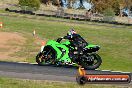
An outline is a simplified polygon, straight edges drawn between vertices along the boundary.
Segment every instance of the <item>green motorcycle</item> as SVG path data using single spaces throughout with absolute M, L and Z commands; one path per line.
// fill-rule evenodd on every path
M 63 38 L 58 38 L 57 41 L 53 40 L 49 40 L 44 47 L 42 51 L 38 53 L 36 57 L 36 61 L 38 64 L 39 65 L 50 64 L 59 66 L 66 65 L 78 66 L 80 65 L 85 69 L 92 70 L 96 69 L 101 65 L 102 61 L 100 56 L 96 53 L 100 48 L 100 46 L 96 45 L 90 44 L 86 42 L 85 43 L 78 40 L 74 40 L 74 41 L 69 39 L 65 39 L 65 41 L 61 41 L 62 39 Z M 78 47 L 74 46 L 74 42 L 75 43 L 78 42 L 79 42 L 79 45 L 82 46 L 84 47 L 80 49 Z M 80 35 L 79 37 L 84 40 Z

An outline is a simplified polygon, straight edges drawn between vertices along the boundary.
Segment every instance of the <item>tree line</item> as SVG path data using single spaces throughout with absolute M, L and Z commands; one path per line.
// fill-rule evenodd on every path
M 103 13 L 105 11 L 109 10 L 113 11 L 116 15 L 119 15 L 122 9 L 126 8 L 132 11 L 132 0 L 19 0 L 19 4 L 23 6 L 26 5 L 32 7 L 36 7 L 37 10 L 39 8 L 41 3 L 46 4 L 44 5 L 49 5 L 51 4 L 59 7 L 63 7 L 66 2 L 67 4 L 67 8 L 72 8 L 74 3 L 77 1 L 79 2 L 79 8 L 77 9 L 84 9 L 84 1 L 90 3 L 92 6 L 91 11 L 99 13 Z

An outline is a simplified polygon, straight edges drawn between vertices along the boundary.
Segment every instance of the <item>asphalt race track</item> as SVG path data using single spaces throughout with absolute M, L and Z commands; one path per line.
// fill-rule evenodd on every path
M 0 76 L 5 77 L 21 78 L 26 79 L 42 80 L 62 81 L 69 82 L 75 82 L 76 77 L 78 70 L 77 68 L 73 67 L 64 67 L 48 66 L 39 66 L 36 64 L 23 63 L 7 62 L 0 62 Z M 132 78 L 132 73 L 116 72 L 107 71 L 93 70 L 87 70 L 86 72 L 89 74 L 130 74 Z M 132 85 L 132 82 L 129 84 Z

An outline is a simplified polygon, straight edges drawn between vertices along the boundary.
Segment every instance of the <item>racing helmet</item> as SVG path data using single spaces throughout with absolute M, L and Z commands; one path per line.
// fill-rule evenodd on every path
M 75 29 L 70 29 L 72 30 L 68 31 L 67 35 L 71 37 L 69 38 L 73 38 L 73 34 L 75 34 L 77 33 L 73 30 Z
M 73 29 L 71 29 L 71 34 L 76 34 L 76 31 Z
M 68 35 L 72 35 L 77 33 L 73 30 L 75 29 L 70 29 L 72 30 L 68 31 Z

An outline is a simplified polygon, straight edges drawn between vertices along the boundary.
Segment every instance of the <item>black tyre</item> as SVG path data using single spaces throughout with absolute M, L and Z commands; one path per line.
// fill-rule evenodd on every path
M 44 59 L 42 58 L 44 58 L 42 53 L 40 52 L 39 52 L 36 57 L 36 63 L 37 61 L 38 65 L 43 65 L 41 64 L 45 61 L 43 61 Z
M 77 76 L 76 78 L 76 82 L 81 85 L 83 85 L 87 82 L 87 78 L 83 76 Z
M 53 48 L 49 46 L 45 46 L 43 52 L 38 53 L 38 55 L 36 57 L 36 61 L 38 64 L 39 65 L 50 64 L 54 64 L 55 62 L 56 56 L 56 52 Z
M 84 68 L 88 70 L 94 70 L 98 68 L 99 68 L 100 64 L 101 66 L 102 61 L 101 57 L 97 54 L 93 54 L 89 55 L 86 55 L 81 57 L 80 65 Z M 91 56 L 92 60 L 90 62 L 89 59 Z M 89 57 L 89 58 L 88 59 L 88 57 Z

